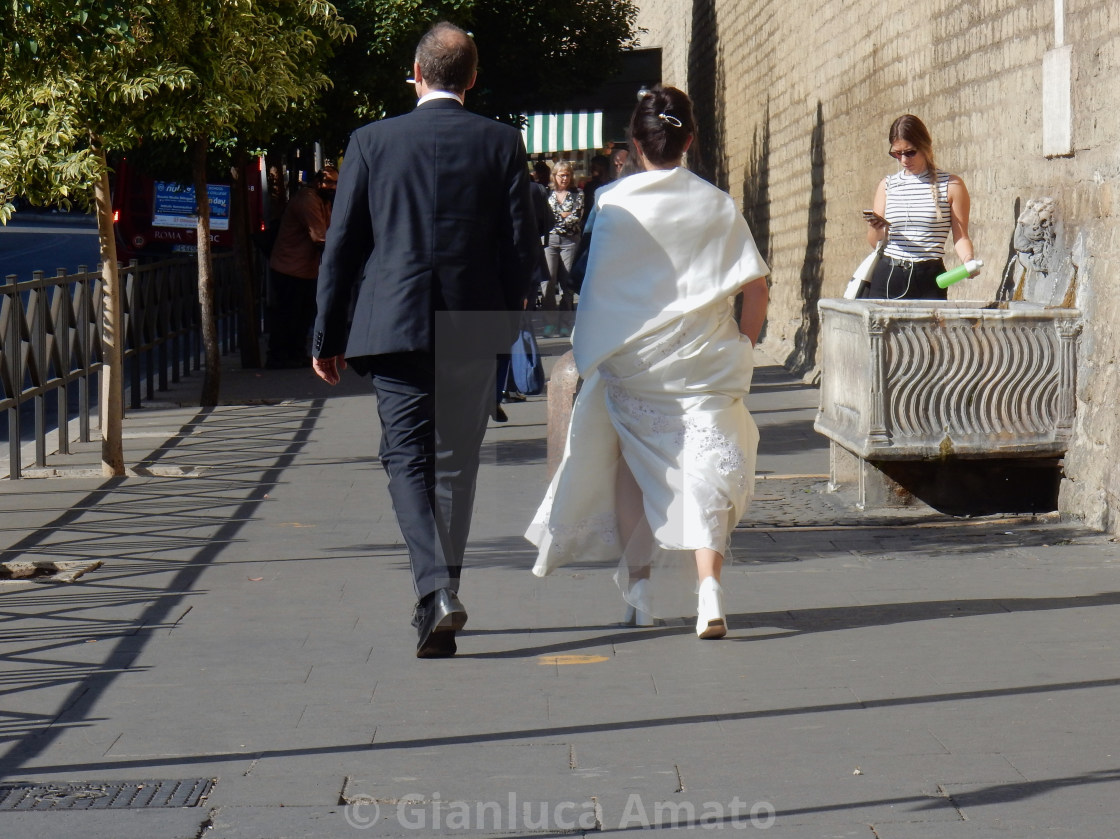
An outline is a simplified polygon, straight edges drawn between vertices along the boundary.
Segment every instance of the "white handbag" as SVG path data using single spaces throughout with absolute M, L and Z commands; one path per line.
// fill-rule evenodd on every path
M 865 296 L 866 290 L 869 286 L 872 273 L 882 253 L 886 243 L 886 238 L 857 266 L 843 293 L 843 299 L 858 299 Z

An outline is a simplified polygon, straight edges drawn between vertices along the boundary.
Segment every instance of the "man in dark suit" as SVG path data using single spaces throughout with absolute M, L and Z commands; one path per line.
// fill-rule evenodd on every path
M 418 632 L 417 657 L 445 657 L 456 653 L 455 634 L 468 619 L 457 593 L 472 512 L 480 446 L 494 401 L 496 354 L 509 351 L 518 320 L 509 313 L 524 308 L 538 248 L 524 148 L 518 129 L 465 111 L 462 95 L 475 84 L 477 53 L 472 36 L 450 23 L 438 23 L 419 41 L 413 69 L 419 105 L 409 114 L 369 124 L 353 133 L 345 156 L 319 276 L 313 367 L 322 380 L 335 385 L 347 363 L 372 378 L 382 430 L 380 452 L 396 515 L 408 549 L 418 603 L 412 621 Z M 361 283 L 350 328 L 347 323 L 353 286 Z

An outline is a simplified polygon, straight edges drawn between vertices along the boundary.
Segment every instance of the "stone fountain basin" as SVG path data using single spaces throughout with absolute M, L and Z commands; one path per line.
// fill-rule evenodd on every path
M 1065 453 L 1073 428 L 1080 310 L 1068 308 L 1048 308 L 1032 303 L 1010 303 L 1006 309 L 975 301 L 903 301 L 823 299 L 818 303 L 821 319 L 821 402 L 814 428 L 856 456 L 868 460 L 1043 457 Z

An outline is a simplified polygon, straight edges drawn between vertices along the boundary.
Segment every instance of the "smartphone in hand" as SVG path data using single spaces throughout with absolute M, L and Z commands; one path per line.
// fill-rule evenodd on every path
M 871 223 L 877 222 L 883 226 L 889 226 L 889 222 L 887 220 L 870 209 L 866 209 L 862 211 L 863 218 L 868 222 Z

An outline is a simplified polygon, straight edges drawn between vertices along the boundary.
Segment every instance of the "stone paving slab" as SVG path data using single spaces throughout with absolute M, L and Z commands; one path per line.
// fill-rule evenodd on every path
M 699 643 L 683 614 L 650 629 L 623 628 L 611 567 L 573 565 L 542 581 L 527 573 L 534 553 L 519 535 L 545 489 L 544 398 L 506 406 L 511 422 L 489 428 L 463 595 L 471 616 L 455 660 L 415 660 L 407 561 L 377 460 L 372 397 L 356 376 L 330 395 L 303 371 L 229 372 L 230 404 L 202 413 L 182 399 L 148 412 L 127 451 L 150 475 L 111 481 L 77 478 L 0 482 L 0 549 L 6 557 L 101 558 L 106 565 L 75 583 L 0 591 L 0 771 L 6 779 L 218 778 L 205 808 L 124 813 L 0 813 L 0 837 L 249 837 L 643 835 L 711 834 L 701 815 L 722 807 L 722 829 L 769 837 L 948 837 L 1110 835 L 1118 769 L 1111 719 L 1120 682 L 1120 563 L 1111 540 L 1048 516 L 953 519 L 921 507 L 868 514 L 827 489 L 827 445 L 809 435 L 817 394 L 772 367 L 762 367 L 752 401 L 763 436 L 756 503 L 733 537 L 735 564 L 725 569 L 731 634 L 720 643 Z M 433 815 L 489 807 L 510 814 L 510 795 L 550 814 L 540 829 L 468 819 L 431 828 Z M 765 829 L 731 813 L 735 802 L 773 808 L 773 824 Z M 377 801 L 382 815 L 374 825 L 351 827 L 367 798 Z M 395 810 L 408 795 L 421 797 L 419 812 Z M 592 829 L 578 822 L 591 801 Z M 549 364 L 566 345 L 551 343 Z
M 0 833 L 7 839 L 44 839 L 48 837 L 80 837 L 84 839 L 195 839 L 204 834 L 209 817 L 206 809 L 194 808 L 177 809 L 102 811 L 32 812 L 0 812 Z

